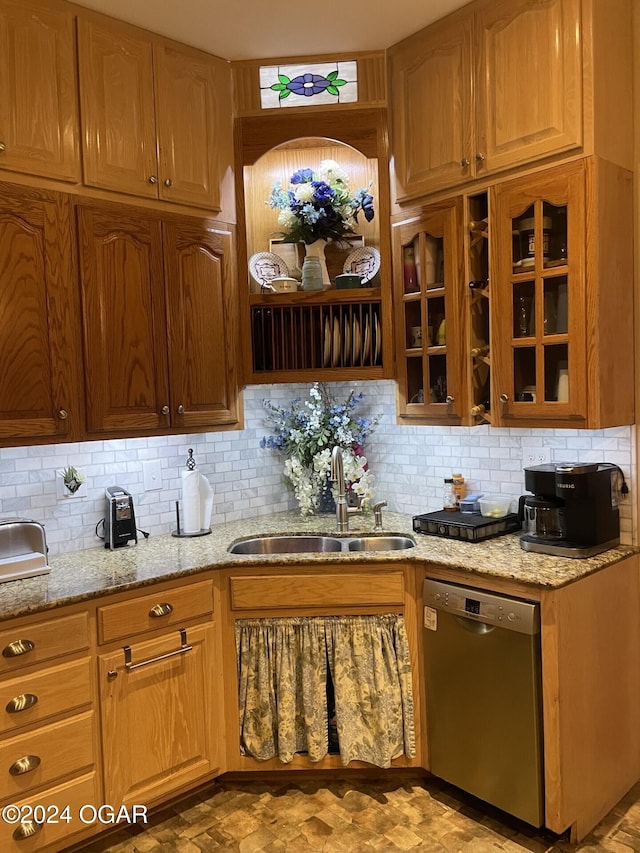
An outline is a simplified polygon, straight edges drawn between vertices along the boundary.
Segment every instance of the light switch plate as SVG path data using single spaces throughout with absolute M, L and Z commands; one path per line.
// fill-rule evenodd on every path
M 143 478 L 143 486 L 145 491 L 158 490 L 162 489 L 162 478 L 161 461 L 159 460 L 147 460 L 142 462 Z

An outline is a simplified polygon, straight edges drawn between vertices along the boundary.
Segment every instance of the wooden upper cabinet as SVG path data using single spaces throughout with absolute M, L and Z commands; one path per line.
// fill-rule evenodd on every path
M 78 422 L 77 373 L 80 360 L 78 302 L 74 286 L 73 240 L 70 199 L 66 195 L 0 185 L 0 365 L 0 443 L 67 436 L 75 431 Z
M 431 192 L 459 183 L 470 176 L 469 156 L 474 144 L 472 88 L 472 34 L 471 17 L 446 19 L 411 37 L 390 54 L 393 93 L 392 106 L 393 149 L 396 177 L 409 196 L 423 190 Z
M 52 0 L 46 4 L 31 0 L 0 0 L 0 169 L 74 182 L 80 179 L 73 14 L 65 4 Z
M 169 352 L 172 411 L 171 416 L 172 426 L 190 428 L 237 422 L 236 338 L 235 327 L 237 311 L 234 305 L 232 239 L 230 232 L 185 222 L 164 223 L 165 272 L 169 322 Z
M 158 216 L 128 206 L 82 204 L 79 210 L 81 284 L 83 304 L 87 421 L 88 433 L 154 433 L 168 430 L 203 429 L 237 422 L 236 336 L 235 275 L 232 233 L 219 224 L 183 217 L 162 219 Z
M 78 48 L 85 184 L 100 188 L 218 211 L 221 205 L 222 160 L 226 160 L 231 136 L 230 90 L 230 67 L 225 61 L 160 38 L 153 38 L 144 31 L 100 17 L 88 16 L 78 18 Z M 224 156 L 218 157 L 218 149 L 223 148 Z
M 580 147 L 582 143 L 582 68 L 580 0 L 490 0 L 476 14 L 476 85 L 475 112 L 477 133 L 476 149 L 472 152 L 478 175 L 485 171 L 490 173 L 551 154 Z
M 220 210 L 220 186 L 217 147 L 216 97 L 218 88 L 223 86 L 226 73 L 230 73 L 223 61 L 164 43 L 159 43 L 154 46 L 157 116 L 159 148 L 160 197 L 167 201 L 176 201 L 213 210 Z
M 126 27 L 120 28 L 111 24 L 78 18 L 78 42 L 83 150 L 84 182 L 92 186 L 153 198 L 158 198 L 158 185 L 152 58 L 152 45 L 148 38 Z
M 392 91 L 392 147 L 397 179 L 397 197 L 400 202 L 425 195 L 551 155 L 580 148 L 583 141 L 582 107 L 583 89 L 583 38 L 580 0 L 479 0 L 390 48 Z
M 634 422 L 632 174 L 600 158 L 589 158 L 504 182 L 492 189 L 489 221 L 492 245 L 491 290 L 491 421 L 494 426 L 534 426 L 606 428 Z
M 89 433 L 127 431 L 156 431 L 169 425 L 169 399 L 163 276 L 161 222 L 125 208 L 116 212 L 96 207 L 80 207 L 79 212 L 81 281 L 85 356 L 85 388 L 87 429 Z

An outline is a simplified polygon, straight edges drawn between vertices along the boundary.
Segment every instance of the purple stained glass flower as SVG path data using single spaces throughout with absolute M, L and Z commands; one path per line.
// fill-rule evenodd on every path
M 324 91 L 331 86 L 331 81 L 323 76 L 309 73 L 305 73 L 294 78 L 286 85 L 286 88 L 298 95 L 309 97 Z

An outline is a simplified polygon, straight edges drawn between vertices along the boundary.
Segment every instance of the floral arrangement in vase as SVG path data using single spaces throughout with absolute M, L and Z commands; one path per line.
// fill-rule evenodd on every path
M 266 204 L 280 211 L 278 222 L 282 229 L 282 238 L 287 242 L 303 242 L 308 245 L 318 240 L 338 240 L 346 235 L 354 235 L 360 211 L 368 223 L 374 219 L 373 197 L 370 192 L 371 187 L 358 189 L 354 194 L 350 193 L 348 177 L 335 160 L 323 160 L 317 173 L 306 167 L 298 170 L 290 177 L 290 189 L 284 190 L 280 182 L 275 182 Z
M 364 394 L 351 392 L 344 402 L 336 402 L 324 384 L 315 383 L 309 391 L 309 399 L 304 401 L 298 396 L 285 408 L 276 406 L 267 400 L 262 401 L 267 411 L 265 418 L 274 433 L 261 439 L 260 447 L 274 450 L 285 457 L 284 469 L 285 477 L 297 500 L 302 515 L 313 515 L 321 509 L 322 498 L 330 477 L 332 448 L 337 445 L 343 449 L 344 470 L 347 493 L 359 497 L 365 510 L 373 497 L 373 478 L 363 451 L 364 442 L 380 420 L 381 415 L 370 417 L 356 415 L 355 410 L 364 398 Z M 337 497 L 337 486 L 332 487 L 333 498 Z

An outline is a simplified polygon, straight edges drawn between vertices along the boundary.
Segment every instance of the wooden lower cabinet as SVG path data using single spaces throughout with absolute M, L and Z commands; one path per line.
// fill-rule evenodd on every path
M 105 802 L 124 805 L 148 804 L 202 777 L 212 774 L 218 767 L 218 716 L 216 705 L 220 698 L 214 695 L 214 624 L 201 624 L 185 629 L 184 636 L 178 628 L 167 632 L 160 637 L 142 642 L 98 656 L 99 686 L 102 711 L 102 739 L 105 779 Z M 133 666 L 128 670 L 126 664 L 127 649 Z
M 71 610 L 54 617 L 22 619 L 4 623 L 0 633 L 0 807 L 16 805 L 16 822 L 0 821 L 0 850 L 5 851 L 51 851 L 64 849 L 71 843 L 101 830 L 101 825 L 93 823 L 92 807 L 103 804 L 93 652 L 88 610 Z M 87 805 L 89 809 L 81 818 L 80 809 Z

